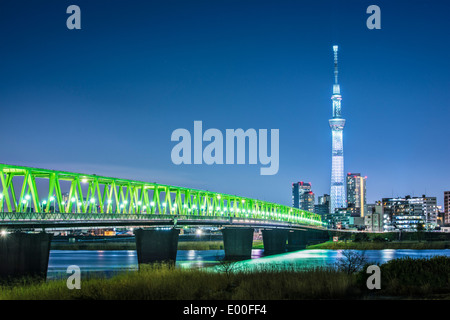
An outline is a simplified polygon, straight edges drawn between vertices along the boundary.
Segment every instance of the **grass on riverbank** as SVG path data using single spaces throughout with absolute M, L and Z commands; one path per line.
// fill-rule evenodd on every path
M 407 257 L 391 260 L 381 266 L 381 282 L 384 287 L 384 293 L 388 295 L 413 296 L 416 297 L 427 297 L 434 294 L 439 294 L 446 295 L 446 299 L 450 299 L 450 257 L 437 256 L 432 258 L 425 258 L 415 259 Z
M 135 242 L 78 242 L 72 243 L 54 242 L 50 245 L 52 250 L 136 250 Z M 224 250 L 223 240 L 218 241 L 178 241 L 178 250 Z M 262 249 L 263 245 L 262 240 L 253 240 L 253 249 Z
M 145 266 L 139 271 L 118 275 L 110 279 L 96 279 L 82 280 L 80 290 L 68 290 L 65 281 L 50 281 L 45 283 L 1 288 L 0 299 L 11 300 L 69 300 L 73 299 L 92 300 L 132 300 L 136 299 L 143 300 L 243 300 L 254 299 L 263 300 L 272 299 L 276 300 L 287 299 L 343 299 L 356 294 L 354 291 L 356 279 L 338 271 L 329 269 L 318 269 L 304 272 L 288 271 L 278 271 L 271 269 L 248 272 L 210 272 L 198 269 L 183 269 L 157 265 L 155 266 Z
M 67 289 L 65 280 L 50 281 L 43 283 L 28 284 L 24 282 L 11 286 L 0 286 L 0 300 L 69 300 L 73 299 L 92 300 L 240 300 L 289 300 L 312 299 L 373 299 L 389 297 L 393 299 L 413 298 L 418 299 L 450 299 L 450 257 L 434 257 L 433 258 L 417 259 L 405 258 L 392 260 L 381 266 L 381 290 L 366 290 L 367 275 L 364 269 L 356 273 L 348 274 L 335 268 L 318 268 L 310 270 L 299 270 L 294 267 L 280 270 L 273 267 L 260 268 L 252 271 L 225 269 L 220 272 L 212 272 L 200 269 L 186 269 L 176 268 L 165 265 L 142 265 L 140 271 L 121 274 L 109 279 L 100 278 L 82 279 L 80 291 Z
M 450 248 L 450 241 L 429 241 L 425 242 L 411 241 L 403 241 L 381 242 L 357 242 L 349 241 L 345 242 L 343 241 L 335 242 L 329 241 L 327 242 L 308 246 L 307 249 L 326 249 L 337 250 L 342 249 L 365 250 L 372 250 L 395 249 L 413 249 L 417 250 L 432 249 L 445 249 Z

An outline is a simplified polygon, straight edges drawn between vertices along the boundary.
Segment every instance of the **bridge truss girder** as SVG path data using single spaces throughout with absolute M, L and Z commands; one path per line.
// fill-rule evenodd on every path
M 10 219 L 27 217 L 34 219 L 49 219 L 48 213 L 62 213 L 61 217 L 71 218 L 69 214 L 93 214 L 97 217 L 102 214 L 109 219 L 118 219 L 132 215 L 162 215 L 185 216 L 209 218 L 238 218 L 259 219 L 320 227 L 322 223 L 319 215 L 295 208 L 274 203 L 243 197 L 201 190 L 123 179 L 19 166 L 0 164 L 0 212 L 8 214 L 0 215 L 2 219 Z M 41 198 L 38 191 L 38 180 L 44 180 L 48 185 L 45 194 L 46 198 Z M 61 183 L 69 184 L 68 192 L 62 192 Z M 20 194 L 16 193 L 20 186 Z

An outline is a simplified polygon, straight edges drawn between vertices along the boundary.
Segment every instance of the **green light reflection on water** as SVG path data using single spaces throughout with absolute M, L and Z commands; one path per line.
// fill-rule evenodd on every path
M 330 256 L 339 256 L 342 251 L 338 250 L 333 252 L 326 250 L 302 250 L 299 251 L 263 256 L 256 259 L 251 259 L 238 261 L 228 262 L 228 267 L 226 262 L 221 263 L 217 261 L 203 261 L 202 263 L 206 264 L 210 263 L 214 265 L 204 267 L 203 270 L 214 272 L 224 272 L 227 268 L 231 271 L 235 272 L 256 271 L 260 270 L 260 271 L 303 270 L 309 270 L 320 267 L 331 267 L 334 265 L 330 261 Z M 180 267 L 185 268 L 192 267 L 192 263 L 179 263 Z

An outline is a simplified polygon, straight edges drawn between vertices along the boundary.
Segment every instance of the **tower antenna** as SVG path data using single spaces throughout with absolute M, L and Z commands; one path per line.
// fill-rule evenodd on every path
M 335 84 L 338 84 L 338 46 L 336 45 L 333 46 L 334 56 L 334 68 Z

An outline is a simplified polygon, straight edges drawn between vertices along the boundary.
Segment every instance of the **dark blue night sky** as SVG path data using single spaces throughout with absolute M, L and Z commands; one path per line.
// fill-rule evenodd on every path
M 31 1 L 1 0 L 0 5 L 0 162 L 126 178 L 197 188 L 257 198 L 291 205 L 291 183 L 295 181 L 311 182 L 316 196 L 329 192 L 331 168 L 331 133 L 328 123 L 332 110 L 333 57 L 332 45 L 338 44 L 343 117 L 347 120 L 344 137 L 345 172 L 357 172 L 367 176 L 367 199 L 370 204 L 383 197 L 427 194 L 438 197 L 438 203 L 442 205 L 444 190 L 450 190 L 449 158 L 450 44 L 450 2 L 418 0 L 398 1 L 373 0 L 317 1 L 223 1 L 173 0 L 149 1 Z M 194 120 L 202 120 L 204 129 L 280 129 L 280 169 L 276 176 L 259 175 L 260 165 L 174 165 L 171 160 L 171 133 L 178 128 L 193 130 Z M 381 30 L 370 30 L 366 28 L 367 6 L 375 4 L 381 8 Z M 81 8 L 81 30 L 68 30 L 66 8 L 73 3 Z

